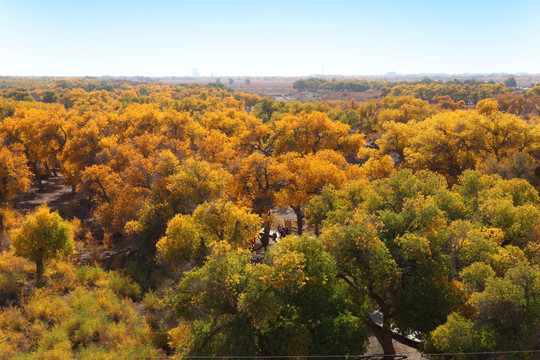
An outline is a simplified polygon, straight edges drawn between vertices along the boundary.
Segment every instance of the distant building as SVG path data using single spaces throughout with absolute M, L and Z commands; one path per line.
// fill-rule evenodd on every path
M 193 68 L 192 72 L 192 76 L 197 77 L 201 76 L 200 75 L 199 70 L 198 72 L 198 68 Z

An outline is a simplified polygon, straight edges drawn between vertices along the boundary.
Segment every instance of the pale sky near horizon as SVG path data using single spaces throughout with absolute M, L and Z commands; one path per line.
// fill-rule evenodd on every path
M 194 67 L 201 75 L 230 76 L 302 76 L 322 73 L 341 75 L 373 75 L 394 72 L 405 74 L 414 73 L 472 73 L 517 72 L 540 73 L 540 0 L 483 0 L 425 1 L 401 0 L 358 1 L 348 0 L 316 1 L 250 1 L 96 0 L 0 0 L 0 75 L 63 76 L 182 76 L 191 75 Z

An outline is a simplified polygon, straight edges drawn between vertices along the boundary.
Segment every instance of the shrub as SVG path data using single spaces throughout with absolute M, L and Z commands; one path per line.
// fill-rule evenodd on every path
M 31 275 L 33 271 L 33 267 L 32 263 L 22 258 L 14 256 L 12 252 L 0 252 L 0 306 L 5 305 L 9 302 L 17 300 L 20 292 L 25 282 Z
M 141 295 L 141 291 L 140 286 L 136 283 L 132 282 L 129 278 L 123 276 L 115 272 L 110 272 L 107 278 L 103 279 L 97 283 L 98 286 L 106 288 L 112 290 L 116 294 L 120 296 L 130 298 L 134 300 L 138 299 Z
M 79 283 L 84 286 L 93 286 L 97 284 L 97 283 L 105 274 L 104 270 L 98 267 L 92 267 L 84 265 L 77 269 L 76 274 L 75 272 L 75 277 L 78 282 Z

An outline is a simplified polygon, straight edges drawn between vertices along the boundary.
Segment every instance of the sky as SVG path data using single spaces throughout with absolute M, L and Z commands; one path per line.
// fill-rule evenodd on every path
M 314 74 L 355 75 L 374 75 L 396 72 L 401 74 L 424 73 L 540 73 L 540 0 L 431 0 L 427 1 L 401 0 L 347 0 L 309 1 L 253 0 L 249 1 L 171 0 L 32 0 L 0 0 L 0 75 L 51 76 L 190 76 L 194 68 L 203 76 L 304 76 Z

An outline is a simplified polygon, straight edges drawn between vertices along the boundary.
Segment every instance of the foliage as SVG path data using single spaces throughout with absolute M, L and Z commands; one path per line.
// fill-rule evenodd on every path
M 397 327 L 402 334 L 414 332 L 417 337 L 439 336 L 449 330 L 436 330 L 440 326 L 444 329 L 447 316 L 458 309 L 464 311 L 463 315 L 448 318 L 448 329 L 460 329 L 467 326 L 472 331 L 468 308 L 481 305 L 476 291 L 486 294 L 486 299 L 497 299 L 493 291 L 486 293 L 493 275 L 506 276 L 515 267 L 529 262 L 523 250 L 537 243 L 538 209 L 538 195 L 531 185 L 522 179 L 503 180 L 497 176 L 490 177 L 473 171 L 466 171 L 458 180 L 458 184 L 450 189 L 442 176 L 424 171 L 413 173 L 409 170 L 402 170 L 389 178 L 374 181 L 353 183 L 340 190 L 329 187 L 311 201 L 308 208 L 308 216 L 312 222 L 323 222 L 322 237 L 329 251 L 336 259 L 340 272 L 347 281 L 351 298 L 355 299 L 361 293 L 383 314 L 383 328 L 378 328 L 368 320 L 371 330 L 383 340 L 391 327 Z M 437 351 L 444 351 L 446 345 L 438 344 Z M 534 341 L 529 336 L 525 342 L 530 346 Z M 471 349 L 472 344 L 464 344 L 461 349 Z M 515 343 L 508 343 L 508 348 L 516 348 Z M 532 275 L 539 270 L 530 268 Z M 389 346 L 385 351 L 393 352 Z
M 49 279 L 47 287 L 37 290 L 16 306 L 1 308 L 0 313 L 0 347 L 3 355 L 11 355 L 26 353 L 36 356 L 62 356 L 71 355 L 143 356 L 158 355 L 157 351 L 149 340 L 150 330 L 143 319 L 137 313 L 133 303 L 120 283 L 133 287 L 129 280 L 114 273 L 108 273 L 98 268 L 83 266 L 75 272 L 72 265 L 61 262 L 54 263 L 55 270 L 49 271 L 45 274 Z M 64 273 L 59 268 L 72 268 Z
M 145 78 L 127 80 L 28 78 L 1 78 L 0 83 L 0 237 L 13 227 L 12 251 L 0 254 L 0 352 L 54 356 L 75 355 L 121 356 L 162 354 L 156 347 L 183 355 L 295 355 L 363 352 L 366 326 L 376 336 L 386 352 L 392 352 L 391 331 L 414 335 L 432 352 L 536 348 L 538 329 L 537 287 L 540 252 L 539 156 L 540 132 L 538 85 L 517 94 L 511 78 L 505 84 L 472 79 L 394 81 L 302 78 L 295 83 L 297 90 L 321 92 L 370 91 L 371 101 L 278 101 L 243 92 L 233 92 L 218 82 L 207 86 L 157 83 Z M 25 194 L 33 181 L 41 193 L 51 190 L 49 178 L 71 186 L 72 192 L 51 203 L 55 210 L 66 197 L 87 241 L 75 244 L 85 265 L 56 260 L 74 252 L 70 226 L 54 212 L 39 207 L 23 224 L 16 212 L 29 205 Z M 300 237 L 288 237 L 270 244 L 270 231 L 275 229 L 275 209 L 293 208 Z M 88 245 L 98 254 L 102 243 L 121 256 L 105 264 L 123 271 L 107 271 L 87 264 Z M 47 286 L 38 290 L 30 283 L 31 261 L 36 262 L 38 275 L 42 273 Z M 256 236 L 265 252 L 264 262 L 247 249 Z M 383 327 L 378 326 L 368 314 L 375 309 L 383 314 Z M 304 215 L 315 233 L 303 227 Z
M 177 314 L 182 318 L 179 326 L 171 331 L 172 344 L 181 355 L 209 355 L 220 354 L 243 355 L 256 355 L 261 354 L 276 355 L 360 353 L 364 345 L 365 333 L 358 318 L 347 311 L 336 275 L 336 265 L 333 259 L 325 252 L 321 241 L 304 236 L 299 238 L 288 237 L 281 242 L 265 264 L 253 265 L 249 263 L 249 253 L 244 250 L 234 250 L 226 242 L 216 243 L 212 248 L 212 253 L 202 267 L 188 272 L 179 286 L 175 301 Z
M 27 159 L 24 153 L 23 147 L 18 144 L 14 144 L 11 146 L 4 146 L 0 136 L 0 204 L 10 201 L 21 192 L 25 192 L 31 184 L 31 173 L 28 168 L 27 163 Z M 0 229 L 3 227 L 0 221 Z
M 0 253 L 0 306 L 4 306 L 11 301 L 17 300 L 25 283 L 31 276 L 34 271 L 35 271 L 30 261 L 16 256 L 11 252 L 5 251 Z
M 166 234 L 157 244 L 158 254 L 161 259 L 173 263 L 181 263 L 186 261 L 195 260 L 201 261 L 206 254 L 207 248 L 216 243 L 224 241 L 236 247 L 246 247 L 249 241 L 258 235 L 261 224 L 260 218 L 255 214 L 251 214 L 248 209 L 236 206 L 230 202 L 206 202 L 196 208 L 192 215 L 176 215 L 168 224 Z
M 36 263 L 36 282 L 37 286 L 41 286 L 41 278 L 43 271 L 43 262 L 47 260 L 65 257 L 71 255 L 74 251 L 74 246 L 72 238 L 72 229 L 69 223 L 63 220 L 57 212 L 51 213 L 49 209 L 45 206 L 41 206 L 34 213 L 30 215 L 20 227 L 13 230 L 11 234 L 11 244 L 15 255 L 26 258 Z
M 433 331 L 427 345 L 427 349 L 442 352 L 453 351 L 485 351 L 530 350 L 537 345 L 537 335 L 540 328 L 539 298 L 540 290 L 540 269 L 527 265 L 512 267 L 502 278 L 493 275 L 484 277 L 483 285 L 471 294 L 469 302 L 473 312 L 468 319 L 458 313 L 451 314 L 446 323 Z

